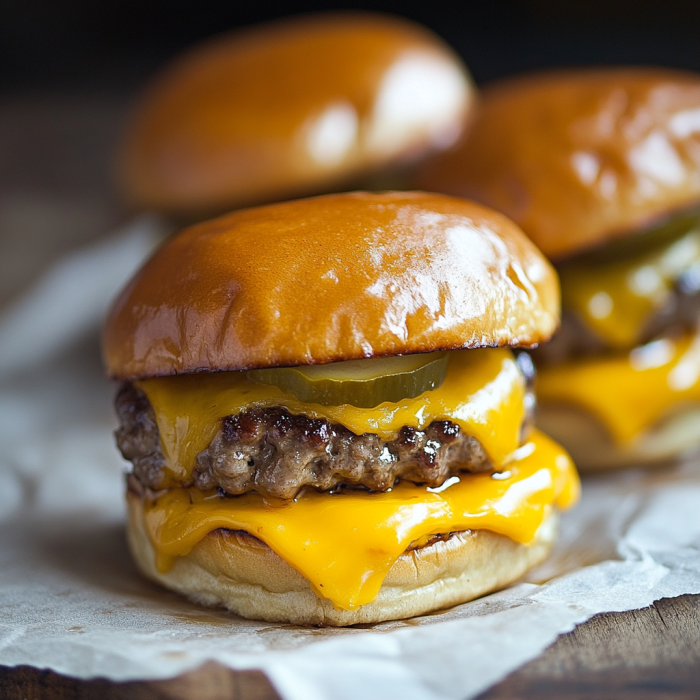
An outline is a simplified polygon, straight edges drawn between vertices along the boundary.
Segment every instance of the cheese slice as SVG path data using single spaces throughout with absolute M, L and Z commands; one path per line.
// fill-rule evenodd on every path
M 207 534 L 219 528 L 243 530 L 262 540 L 277 554 L 305 577 L 319 596 L 330 599 L 337 608 L 352 609 L 374 600 L 389 569 L 412 542 L 426 535 L 485 528 L 524 544 L 532 542 L 544 519 L 554 505 L 564 509 L 578 499 L 579 484 L 574 465 L 562 448 L 541 433 L 535 432 L 529 441 L 514 453 L 504 472 L 461 476 L 456 483 L 447 482 L 442 488 L 432 489 L 404 482 L 385 493 L 347 492 L 335 494 L 310 492 L 285 505 L 273 504 L 254 494 L 226 498 L 192 489 L 172 489 L 145 507 L 146 530 L 157 554 L 157 565 L 161 571 L 167 571 L 177 557 L 185 555 Z
M 679 339 L 661 339 L 639 347 L 624 355 L 573 361 L 560 365 L 539 368 L 537 388 L 540 403 L 565 403 L 589 411 L 603 423 L 618 444 L 624 444 L 634 439 L 672 411 L 686 404 L 700 402 L 700 336 L 687 335 Z
M 441 386 L 417 397 L 394 403 L 386 402 L 374 408 L 358 408 L 350 405 L 332 406 L 305 403 L 277 387 L 258 383 L 248 378 L 245 372 L 226 372 L 155 378 L 138 382 L 136 386 L 145 393 L 154 409 L 167 466 L 167 486 L 183 483 L 189 478 L 198 454 L 207 447 L 220 427 L 220 418 L 237 414 L 245 408 L 281 406 L 293 414 L 325 419 L 343 425 L 356 434 L 375 433 L 385 440 L 394 440 L 403 425 L 423 429 L 436 420 L 451 420 L 479 441 L 494 464 L 499 465 L 519 446 L 524 410 L 525 381 L 510 350 L 497 348 L 457 351 L 450 353 L 446 377 Z
M 696 217 L 680 219 L 663 229 L 645 234 L 640 246 L 651 236 L 663 234 L 662 243 L 641 252 L 608 261 L 587 257 L 561 266 L 559 270 L 561 279 L 563 307 L 573 311 L 612 348 L 627 350 L 638 344 L 651 316 L 669 302 L 675 282 L 691 269 L 700 269 L 700 227 Z

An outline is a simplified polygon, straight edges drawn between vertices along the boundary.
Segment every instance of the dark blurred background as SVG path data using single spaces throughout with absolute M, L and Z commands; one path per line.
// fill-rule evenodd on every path
M 206 0 L 183 2 L 160 0 L 0 0 L 0 309 L 46 269 L 57 256 L 109 233 L 133 215 L 124 209 L 113 176 L 113 163 L 124 121 L 140 88 L 165 61 L 187 46 L 205 37 L 237 27 L 298 13 L 328 9 L 367 9 L 399 14 L 426 24 L 452 44 L 462 55 L 478 83 L 529 70 L 558 66 L 605 64 L 654 64 L 700 70 L 700 0 L 465 0 L 461 2 L 383 0 L 372 2 L 340 2 L 261 0 L 240 1 Z
M 380 0 L 373 2 L 340 2 L 255 0 L 247 2 L 212 0 L 177 2 L 156 0 L 0 0 L 0 86 L 5 89 L 86 85 L 130 87 L 137 84 L 161 63 L 190 43 L 227 29 L 292 14 L 327 9 L 367 9 L 400 14 L 428 25 L 455 46 L 480 82 L 521 71 L 552 66 L 611 63 L 656 64 L 700 69 L 698 38 L 700 26 L 700 1 L 691 0 L 466 0 L 460 2 Z

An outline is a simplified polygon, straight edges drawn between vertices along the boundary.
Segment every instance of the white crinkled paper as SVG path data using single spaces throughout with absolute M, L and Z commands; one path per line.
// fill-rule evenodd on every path
M 461 699 L 474 696 L 543 651 L 557 636 L 597 613 L 641 608 L 660 598 L 700 592 L 700 461 L 689 461 L 669 471 L 625 473 L 585 479 L 581 505 L 563 516 L 561 538 L 552 558 L 529 577 L 531 581 L 442 613 L 360 629 L 317 629 L 248 621 L 222 611 L 199 607 L 142 579 L 129 559 L 123 532 L 123 464 L 113 443 L 112 387 L 102 376 L 95 339 L 67 348 L 67 334 L 60 331 L 62 313 L 79 336 L 106 299 L 83 303 L 84 322 L 70 321 L 70 303 L 90 292 L 83 281 L 92 280 L 104 298 L 106 285 L 99 281 L 122 279 L 151 245 L 148 232 L 129 231 L 105 247 L 85 251 L 61 264 L 71 272 L 50 284 L 51 319 L 45 318 L 40 285 L 0 320 L 0 665 L 27 664 L 82 678 L 103 677 L 115 680 L 170 678 L 212 659 L 236 669 L 263 669 L 283 698 L 301 700 L 358 698 Z M 35 342 L 43 346 L 22 359 L 12 355 Z M 22 344 L 6 336 L 22 332 Z

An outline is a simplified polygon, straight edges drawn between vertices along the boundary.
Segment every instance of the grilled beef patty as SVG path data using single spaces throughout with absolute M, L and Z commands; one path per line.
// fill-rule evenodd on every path
M 440 486 L 450 475 L 467 472 L 474 473 L 488 471 L 493 468 L 480 442 L 451 421 L 434 421 L 422 431 L 404 425 L 395 440 L 385 441 L 373 433 L 356 435 L 341 425 L 301 415 L 293 415 L 281 407 L 249 409 L 221 420 L 220 428 L 208 447 L 199 454 L 189 484 L 204 490 L 219 489 L 227 494 L 236 495 L 254 491 L 266 496 L 284 499 L 294 498 L 304 486 L 326 491 L 342 486 L 381 491 L 389 489 L 400 479 L 430 486 Z M 117 444 L 124 458 L 133 462 L 133 475 L 146 487 L 156 491 L 164 486 L 165 464 L 154 412 L 146 396 L 127 382 L 117 395 L 116 406 L 121 425 L 116 432 Z M 530 387 L 526 398 L 527 416 L 523 429 L 529 429 L 535 396 L 531 392 L 532 375 L 530 357 L 522 356 L 519 363 Z

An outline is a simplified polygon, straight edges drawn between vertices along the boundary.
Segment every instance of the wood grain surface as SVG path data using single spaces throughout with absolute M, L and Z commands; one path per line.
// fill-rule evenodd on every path
M 478 700 L 508 700 L 518 698 L 559 698 L 566 700 L 578 698 L 650 700 L 700 698 L 700 596 L 687 595 L 672 599 L 662 599 L 649 608 L 629 612 L 598 615 L 568 634 L 562 636 L 539 657 L 523 667 L 481 696 Z
M 560 638 L 541 655 L 480 696 L 479 700 L 551 699 L 572 700 L 579 699 L 682 700 L 700 698 L 700 596 L 688 595 L 673 599 L 664 599 L 649 608 L 629 612 L 598 615 Z M 195 671 L 171 680 L 117 684 L 104 680 L 82 681 L 25 666 L 16 668 L 0 667 L 0 698 L 8 700 L 276 700 L 278 696 L 263 674 L 255 671 L 234 672 L 215 663 L 209 663 Z

